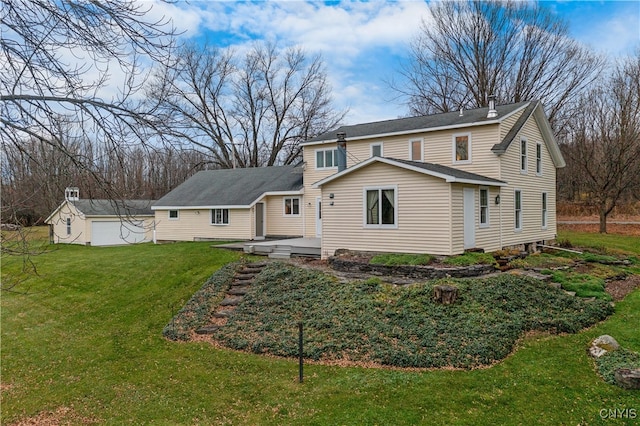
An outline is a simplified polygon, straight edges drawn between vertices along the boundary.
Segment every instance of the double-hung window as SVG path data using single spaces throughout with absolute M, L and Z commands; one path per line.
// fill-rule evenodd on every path
M 211 212 L 211 224 L 214 225 L 228 225 L 229 223 L 229 209 L 212 209 Z
M 284 197 L 284 216 L 300 216 L 300 197 Z
M 520 168 L 522 174 L 527 173 L 527 140 L 523 137 L 520 142 Z
M 409 148 L 410 160 L 413 161 L 423 161 L 423 140 L 421 139 L 414 139 L 416 140 L 411 140 L 409 143 Z
M 514 201 L 515 228 L 516 232 L 522 230 L 522 194 L 521 190 L 515 190 Z
M 541 205 L 541 209 L 542 207 L 541 216 L 541 225 L 543 229 L 546 229 L 548 225 L 548 209 L 547 205 L 548 197 L 546 192 L 542 192 Z
M 542 175 L 542 144 L 537 142 L 536 147 L 536 174 L 538 175 Z
M 472 159 L 471 144 L 471 133 L 467 133 L 463 134 L 453 134 L 453 164 L 460 164 L 471 163 Z
M 480 208 L 480 227 L 489 227 L 489 190 L 486 188 L 480 188 L 480 204 L 479 202 Z
M 316 155 L 316 169 L 320 169 L 337 168 L 338 164 L 337 155 L 337 147 L 332 149 L 321 149 L 315 151 Z
M 364 193 L 364 203 L 365 227 L 374 228 L 397 228 L 397 187 L 385 187 L 383 188 L 365 188 Z

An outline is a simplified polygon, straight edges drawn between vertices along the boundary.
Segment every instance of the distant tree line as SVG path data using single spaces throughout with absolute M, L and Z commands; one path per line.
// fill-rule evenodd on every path
M 59 203 L 66 186 L 79 186 L 82 198 L 159 198 L 201 168 L 259 167 L 299 161 L 302 141 L 336 127 L 346 114 L 333 106 L 326 68 L 320 56 L 309 57 L 302 48 L 283 48 L 271 43 L 257 43 L 244 53 L 212 46 L 177 44 L 177 34 L 169 19 L 152 20 L 148 4 L 127 0 L 102 2 L 3 0 L 0 48 L 0 116 L 2 221 L 30 224 L 41 222 Z M 409 55 L 391 85 L 406 103 L 409 116 L 486 106 L 491 94 L 500 104 L 538 99 L 542 100 L 568 164 L 558 175 L 558 196 L 564 200 L 580 200 L 598 207 L 601 217 L 601 231 L 606 232 L 606 218 L 619 202 L 636 198 L 640 188 L 640 113 L 640 53 L 614 64 L 569 37 L 568 24 L 539 2 L 471 0 L 432 2 Z M 111 86 L 114 73 L 126 76 L 118 89 Z

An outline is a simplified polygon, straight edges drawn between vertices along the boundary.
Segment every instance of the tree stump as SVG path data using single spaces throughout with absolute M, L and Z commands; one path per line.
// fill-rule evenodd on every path
M 640 389 L 640 369 L 634 369 L 622 368 L 617 370 L 616 369 L 614 376 L 617 384 L 621 387 L 627 389 Z
M 438 285 L 434 287 L 434 300 L 438 303 L 442 304 L 447 305 L 454 303 L 457 298 L 458 288 L 454 286 L 446 285 Z

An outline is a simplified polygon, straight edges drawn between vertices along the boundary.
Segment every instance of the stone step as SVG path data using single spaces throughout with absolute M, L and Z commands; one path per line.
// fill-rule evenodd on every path
M 208 325 L 200 328 L 196 330 L 196 334 L 205 335 L 209 334 L 213 334 L 221 328 L 221 326 L 215 325 Z
M 219 306 L 235 306 L 239 305 L 242 301 L 243 297 L 241 296 L 226 296 L 222 301 Z
M 235 287 L 248 286 L 252 285 L 254 281 L 252 280 L 236 280 L 238 281 L 234 281 L 231 283 L 231 287 Z
M 238 273 L 243 274 L 259 274 L 262 270 L 264 268 L 252 267 L 245 267 Z
M 251 273 L 247 274 L 241 273 L 237 273 L 234 275 L 234 279 L 243 281 L 244 280 L 252 280 L 255 276 L 255 274 Z
M 251 286 L 243 285 L 235 285 L 237 286 L 232 286 L 227 293 L 228 295 L 237 296 L 243 296 L 249 291 L 250 287 Z
M 249 263 L 244 266 L 247 268 L 256 268 L 261 269 L 267 266 L 268 264 L 268 262 L 255 262 L 253 263 Z
M 226 319 L 227 318 L 232 314 L 233 310 L 217 310 L 213 315 L 214 318 L 222 319 Z

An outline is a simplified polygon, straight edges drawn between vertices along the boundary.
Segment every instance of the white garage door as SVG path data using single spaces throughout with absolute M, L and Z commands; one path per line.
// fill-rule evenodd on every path
M 98 246 L 131 244 L 145 241 L 145 233 L 141 222 L 135 222 L 133 223 L 117 221 L 112 221 L 102 222 L 94 221 L 92 223 L 91 246 Z

